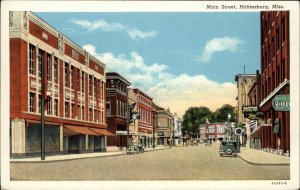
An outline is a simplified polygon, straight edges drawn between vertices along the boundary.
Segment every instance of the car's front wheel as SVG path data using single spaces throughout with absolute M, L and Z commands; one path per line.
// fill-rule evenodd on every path
M 229 155 L 232 154 L 232 152 L 233 152 L 231 148 L 227 148 L 225 152 L 227 152 L 225 153 Z

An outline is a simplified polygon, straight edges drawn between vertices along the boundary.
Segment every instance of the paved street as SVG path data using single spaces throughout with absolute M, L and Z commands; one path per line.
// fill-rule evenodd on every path
M 202 145 L 190 147 L 175 147 L 163 150 L 147 152 L 143 154 L 133 155 L 122 155 L 107 157 L 90 158 L 64 161 L 28 163 L 11 163 L 11 176 L 12 180 L 280 180 L 289 179 L 289 166 L 277 166 L 251 165 L 240 158 L 230 157 L 220 157 L 218 153 L 218 145 L 210 146 L 206 146 Z

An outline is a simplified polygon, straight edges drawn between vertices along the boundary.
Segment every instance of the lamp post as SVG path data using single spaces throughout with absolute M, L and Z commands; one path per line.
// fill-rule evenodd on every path
M 129 146 L 129 132 L 130 118 L 129 102 L 129 94 L 128 92 L 130 88 L 128 86 L 126 89 L 126 94 L 127 104 L 126 108 L 127 112 L 127 117 L 126 121 L 127 127 L 127 142 L 126 147 L 128 150 Z
M 230 121 L 231 115 L 229 112 L 227 116 L 228 118 L 228 125 L 227 136 L 227 140 L 229 140 L 229 133 L 230 135 L 231 136 L 231 131 L 230 127 L 231 129 L 230 125 Z M 232 137 L 230 137 L 230 138 L 231 138 Z
M 42 61 L 41 66 L 41 160 L 45 160 L 45 125 L 44 127 L 45 121 L 44 105 L 45 101 L 44 99 L 45 91 L 45 87 L 44 70 L 44 64 Z

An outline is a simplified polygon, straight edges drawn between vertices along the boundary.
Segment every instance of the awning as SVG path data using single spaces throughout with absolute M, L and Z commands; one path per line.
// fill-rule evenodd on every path
M 97 128 L 89 128 L 90 130 L 96 133 L 97 133 L 97 135 L 112 136 L 116 136 L 116 135 L 110 132 L 105 129 Z
M 79 134 L 94 135 L 96 136 L 99 135 L 99 134 L 91 130 L 87 127 L 82 127 L 70 125 L 64 125 L 64 136 L 76 135 Z M 70 135 L 67 135 L 68 134 Z
M 257 127 L 251 134 L 250 133 L 251 138 L 255 138 L 263 136 L 262 135 L 262 126 Z

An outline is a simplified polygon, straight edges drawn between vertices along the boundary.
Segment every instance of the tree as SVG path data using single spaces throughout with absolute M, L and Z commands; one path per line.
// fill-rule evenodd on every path
M 214 115 L 214 120 L 218 122 L 224 122 L 228 121 L 228 114 L 230 113 L 231 116 L 230 121 L 231 122 L 235 122 L 236 120 L 235 114 L 234 107 L 228 104 L 224 104 L 221 108 L 219 108 L 215 111 L 213 115 Z
M 190 107 L 185 113 L 183 117 L 183 126 L 182 131 L 184 135 L 188 135 L 188 137 L 196 137 L 197 133 L 198 133 L 200 124 L 205 124 L 207 119 L 212 117 L 212 112 L 207 107 L 203 106 L 201 107 Z

